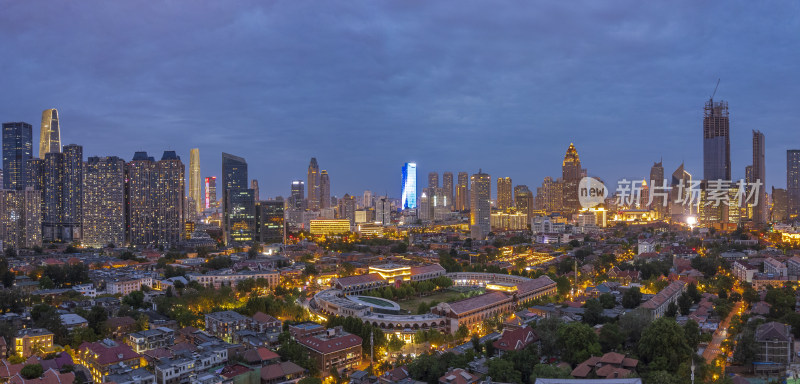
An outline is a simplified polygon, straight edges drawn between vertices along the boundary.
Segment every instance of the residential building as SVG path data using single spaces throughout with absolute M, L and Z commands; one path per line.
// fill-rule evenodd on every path
M 320 372 L 329 372 L 333 369 L 354 368 L 361 364 L 362 346 L 362 341 L 361 337 L 343 331 L 340 326 L 332 329 L 328 329 L 325 333 L 316 335 L 299 338 L 297 342 L 308 350 L 310 357 L 315 363 Z
M 114 373 L 113 371 L 124 367 L 131 370 L 140 368 L 142 361 L 142 356 L 137 353 L 129 346 L 125 344 L 120 344 L 109 339 L 106 339 L 102 341 L 89 343 L 85 342 L 79 346 L 73 358 L 77 364 L 85 366 L 89 371 L 95 383 L 101 383 L 106 381 L 107 376 Z
M 767 197 L 767 192 L 765 158 L 765 137 L 762 132 L 754 130 L 752 134 L 753 161 L 752 165 L 753 169 L 753 180 L 758 185 L 757 190 L 755 186 L 753 192 L 757 191 L 755 201 L 752 202 L 753 206 L 753 219 L 756 224 L 763 224 L 767 223 L 769 211 Z
M 477 174 L 473 174 L 470 179 L 472 187 L 470 192 L 471 196 L 470 225 L 470 235 L 472 239 L 483 240 L 487 237 L 491 230 L 490 216 L 491 210 L 491 177 L 480 170 Z
M 4 248 L 30 248 L 42 245 L 42 196 L 41 191 L 30 189 L 24 190 L 0 190 L 0 239 Z
M 40 328 L 27 328 L 18 330 L 14 339 L 14 351 L 16 355 L 25 358 L 29 357 L 40 351 L 45 352 L 49 351 L 53 346 L 53 340 L 54 334 L 46 329 Z
M 125 245 L 125 231 L 126 227 L 125 210 L 125 161 L 115 156 L 109 157 L 89 157 L 85 165 L 84 172 L 83 211 L 83 245 L 99 248 L 112 244 L 119 246 Z
M 439 378 L 438 383 L 441 384 L 474 384 L 479 382 L 480 376 L 471 373 L 461 368 L 451 368 L 441 377 Z
M 82 239 L 83 187 L 83 149 L 80 145 L 71 144 L 64 147 L 62 152 L 55 152 L 47 153 L 44 158 L 43 229 L 43 240 L 69 242 L 76 241 Z
M 236 287 L 239 281 L 250 279 L 266 279 L 270 288 L 275 288 L 279 284 L 280 278 L 280 272 L 273 270 L 271 271 L 243 271 L 236 273 L 232 273 L 228 271 L 213 271 L 205 274 L 193 273 L 186 274 L 186 277 L 191 281 L 196 281 L 205 286 L 211 286 L 218 288 L 225 286 Z
M 185 168 L 179 156 L 173 151 L 165 151 L 161 159 L 157 162 L 145 152 L 135 152 L 133 159 L 127 165 L 126 183 L 127 201 L 128 241 L 134 245 L 170 247 L 182 241 L 184 232 Z
M 500 338 L 493 342 L 495 349 L 502 352 L 517 351 L 523 350 L 529 345 L 539 340 L 538 336 L 530 326 L 526 326 L 519 328 L 510 328 L 508 327 L 504 328 Z
M 793 361 L 794 351 L 794 338 L 789 325 L 776 322 L 770 322 L 761 325 L 756 329 L 755 340 L 758 347 L 758 351 L 754 360 L 760 363 L 753 366 L 756 374 L 777 374 L 786 370 Z
M 131 346 L 136 353 L 140 353 L 157 348 L 166 348 L 174 345 L 175 333 L 172 329 L 164 327 L 158 327 L 129 334 L 126 340 L 126 343 Z
M 459 172 L 455 192 L 455 211 L 465 211 L 470 209 L 469 186 L 469 176 L 467 172 Z
M 686 290 L 687 284 L 683 281 L 674 281 L 665 288 L 660 291 L 650 299 L 641 305 L 640 307 L 649 311 L 653 319 L 656 319 L 664 316 L 668 308 L 670 303 L 676 303 L 681 294 Z
M 2 124 L 2 135 L 3 181 L 2 188 L 10 190 L 24 190 L 27 185 L 28 170 L 29 160 L 33 158 L 32 141 L 32 125 L 24 122 L 10 122 Z
M 192 216 L 196 216 L 203 211 L 204 204 L 201 196 L 202 188 L 202 180 L 200 166 L 199 148 L 192 148 L 190 152 L 189 190 L 189 196 L 188 196 L 193 204 L 190 208 L 191 212 L 187 212 Z
M 787 182 L 788 212 L 790 218 L 797 218 L 800 214 L 800 150 L 794 149 L 796 150 L 787 150 Z
M 783 277 L 788 276 L 787 266 L 783 263 L 771 257 L 769 257 L 764 260 L 763 266 L 764 268 L 764 273 L 776 277 Z
M 511 177 L 501 177 L 497 179 L 497 194 L 496 207 L 500 210 L 505 210 L 513 207 L 512 182 Z

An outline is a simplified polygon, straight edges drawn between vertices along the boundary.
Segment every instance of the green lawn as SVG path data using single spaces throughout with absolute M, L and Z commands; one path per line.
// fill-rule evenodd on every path
M 383 307 L 387 307 L 391 309 L 392 305 L 383 299 L 376 298 L 367 296 L 358 296 L 359 299 L 366 302 Z
M 450 289 L 440 291 L 428 296 L 418 297 L 410 298 L 412 299 L 397 302 L 401 308 L 415 314 L 417 313 L 417 308 L 420 302 L 430 303 L 431 301 L 446 302 L 455 301 L 461 297 L 461 292 Z

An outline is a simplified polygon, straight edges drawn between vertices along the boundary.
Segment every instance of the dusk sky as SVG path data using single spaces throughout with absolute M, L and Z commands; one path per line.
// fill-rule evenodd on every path
M 662 158 L 668 175 L 683 161 L 696 178 L 702 177 L 702 107 L 722 78 L 715 99 L 729 101 L 733 178 L 739 180 L 752 160 L 751 130 L 761 130 L 766 136 L 767 186 L 786 186 L 786 149 L 800 149 L 800 6 L 799 2 L 613 1 L 235 1 L 0 1 L 0 120 L 31 122 L 37 149 L 42 109 L 59 109 L 63 143 L 83 144 L 85 157 L 115 155 L 129 161 L 136 150 L 145 150 L 159 159 L 163 150 L 176 150 L 188 167 L 190 148 L 200 147 L 202 176 L 220 176 L 221 151 L 243 156 L 249 163 L 250 177 L 260 180 L 262 198 L 288 195 L 291 179 L 304 179 L 312 155 L 330 174 L 332 195 L 361 194 L 365 189 L 399 198 L 402 164 L 408 161 L 418 162 L 420 186 L 426 185 L 428 171 L 477 172 L 480 167 L 494 178 L 505 175 L 535 191 L 545 176 L 560 177 L 562 156 L 574 141 L 585 169 L 615 186 L 618 178 L 648 178 L 650 165 Z

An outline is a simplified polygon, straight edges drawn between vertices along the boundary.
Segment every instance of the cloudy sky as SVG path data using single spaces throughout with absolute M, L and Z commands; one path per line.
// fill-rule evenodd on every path
M 0 0 L 0 120 L 32 122 L 36 139 L 43 108 L 59 108 L 64 143 L 83 144 L 85 156 L 116 155 L 130 161 L 134 151 L 145 150 L 160 157 L 163 150 L 176 150 L 188 164 L 189 148 L 200 147 L 203 176 L 220 176 L 221 151 L 245 157 L 250 165 L 250 177 L 260 180 L 262 198 L 288 194 L 291 179 L 304 179 L 312 155 L 331 175 L 332 195 L 359 194 L 366 189 L 399 197 L 401 164 L 416 160 L 422 180 L 429 171 L 483 171 L 536 188 L 545 176 L 559 176 L 561 161 L 570 142 L 574 142 L 589 174 L 608 180 L 647 176 L 653 162 L 663 158 L 668 175 L 683 161 L 694 175 L 702 176 L 701 130 L 703 105 L 722 78 L 716 98 L 730 102 L 733 177 L 740 178 L 752 160 L 751 130 L 761 130 L 767 137 L 767 185 L 785 186 L 786 149 L 800 148 L 800 65 L 800 2 L 709 2 L 687 1 L 349 1 L 30 1 Z

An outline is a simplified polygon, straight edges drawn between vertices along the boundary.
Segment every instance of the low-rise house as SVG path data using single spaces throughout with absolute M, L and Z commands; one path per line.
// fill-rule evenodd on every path
M 38 378 L 26 379 L 18 373 L 8 379 L 8 384 L 53 384 L 72 383 L 75 379 L 75 375 L 73 372 L 61 373 L 53 369 L 49 369 L 44 372 L 42 376 Z
M 663 316 L 671 303 L 676 303 L 680 295 L 686 290 L 687 285 L 684 281 L 674 281 L 667 286 L 642 305 L 640 307 L 649 311 L 654 320 Z
M 131 369 L 136 369 L 141 366 L 142 356 L 134 351 L 131 347 L 125 344 L 118 343 L 109 339 L 98 342 L 85 342 L 78 347 L 77 352 L 74 357 L 77 363 L 85 366 L 90 372 L 95 383 L 101 383 L 105 381 L 106 376 L 112 373 L 112 368 L 117 369 L 120 367 L 125 367 Z
M 39 328 L 26 328 L 18 331 L 14 339 L 14 348 L 16 355 L 26 358 L 40 351 L 46 352 L 53 348 L 53 340 L 54 334 L 47 329 Z
M 305 369 L 290 361 L 285 362 L 280 362 L 263 366 L 261 368 L 260 372 L 261 384 L 274 384 L 295 382 L 304 377 L 305 375 Z
M 539 340 L 539 338 L 531 327 L 526 326 L 521 328 L 504 329 L 499 339 L 493 342 L 493 345 L 497 350 L 502 352 L 517 351 L 524 349 L 529 345 Z
M 297 340 L 299 344 L 306 348 L 309 352 L 311 360 L 314 360 L 320 372 L 326 373 L 333 369 L 354 368 L 361 363 L 362 349 L 362 339 L 358 336 L 344 332 L 340 326 L 332 329 L 328 329 L 326 333 L 312 336 L 301 337 Z
M 113 317 L 106 320 L 105 324 L 111 334 L 112 338 L 117 339 L 127 335 L 135 331 L 136 329 L 136 321 L 132 318 L 128 316 L 124 316 L 122 317 Z
M 112 373 L 106 376 L 107 382 L 118 384 L 156 384 L 155 375 L 146 369 L 142 368 L 138 368 L 136 369 L 128 369 L 123 371 Z M 61 384 L 65 383 L 57 383 Z
M 472 374 L 465 370 L 460 368 L 456 368 L 448 371 L 441 377 L 439 378 L 438 383 L 441 384 L 473 384 L 479 382 L 479 376 Z
M 758 349 L 755 360 L 754 369 L 756 374 L 774 374 L 785 371 L 788 366 L 792 363 L 794 354 L 794 338 L 789 325 L 776 322 L 771 322 L 760 325 L 756 330 L 755 339 Z
M 596 356 L 591 357 L 578 365 L 571 373 L 573 377 L 581 379 L 586 379 L 594 376 L 605 379 L 612 379 L 627 378 L 635 369 L 638 364 L 638 360 L 626 357 L 622 354 L 614 352 L 609 352 L 600 357 Z
M 79 315 L 73 313 L 64 314 L 60 315 L 61 321 L 64 326 L 69 330 L 72 330 L 76 328 L 83 327 L 88 327 L 88 320 Z
M 171 329 L 163 327 L 150 329 L 129 334 L 126 340 L 126 343 L 131 346 L 136 353 L 141 353 L 145 351 L 157 348 L 169 347 L 174 344 L 175 332 Z

